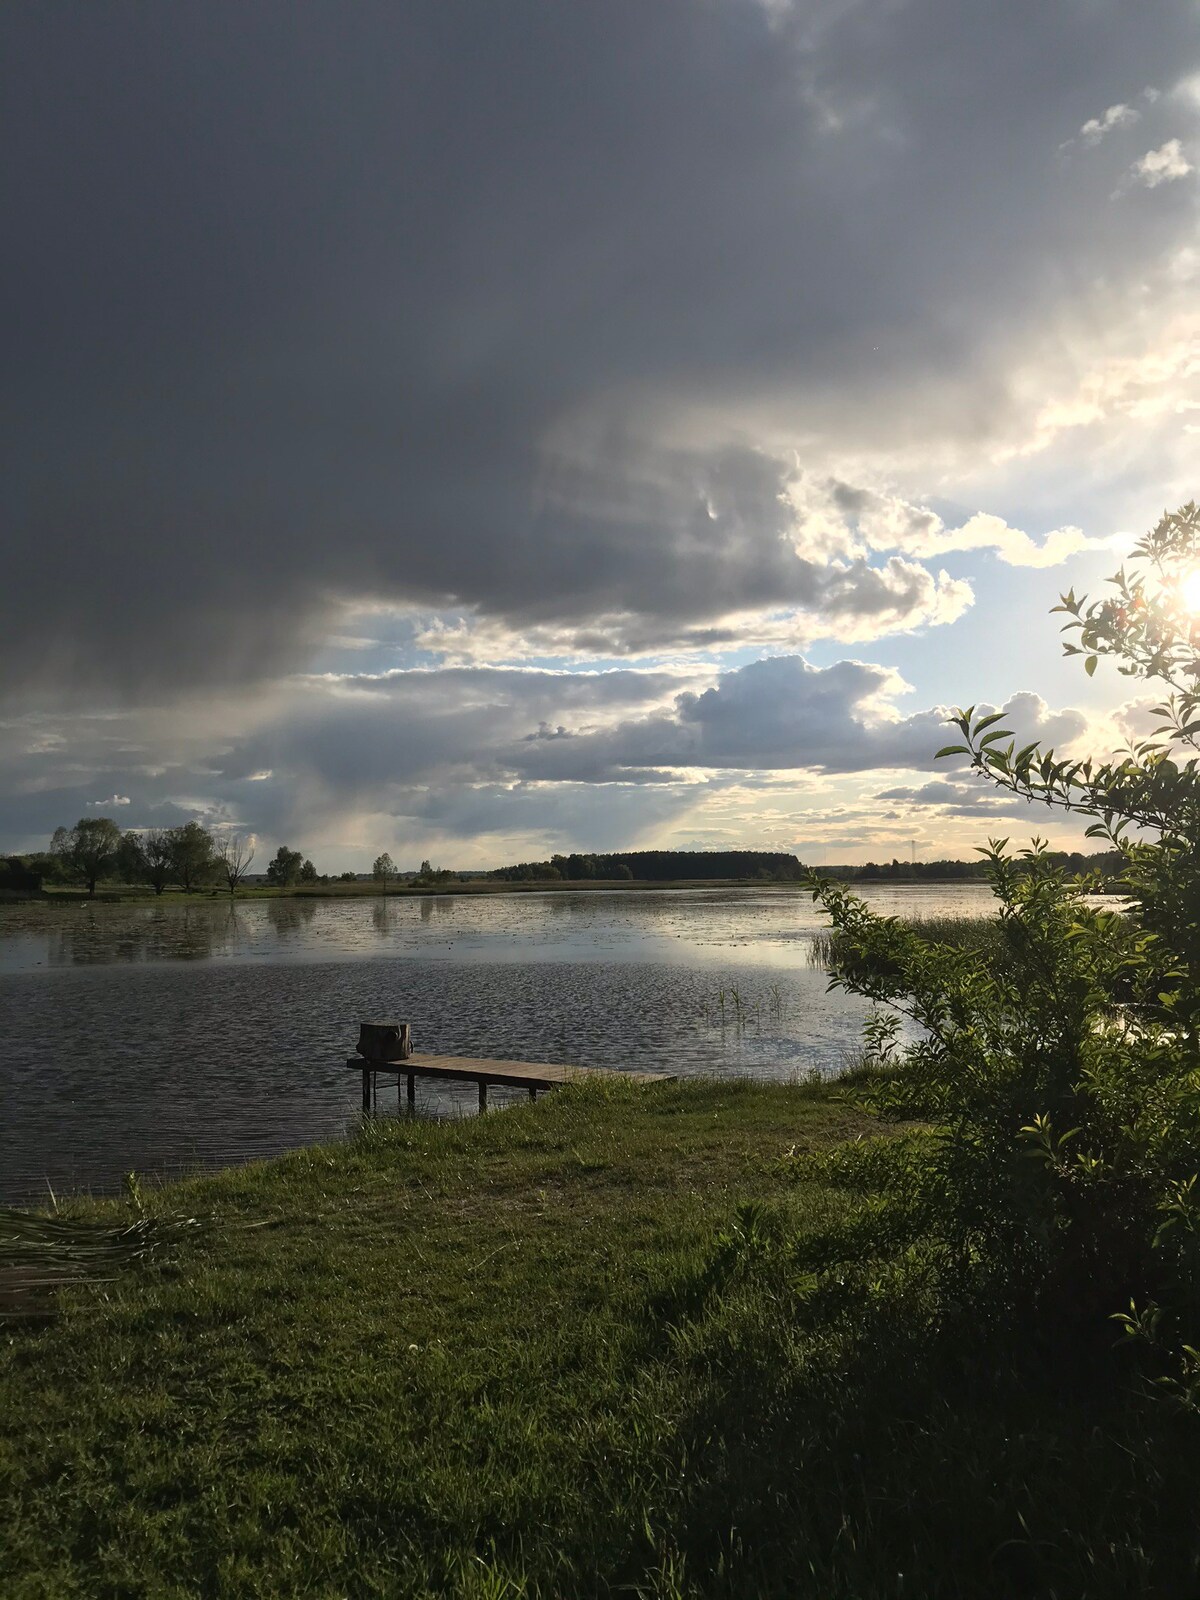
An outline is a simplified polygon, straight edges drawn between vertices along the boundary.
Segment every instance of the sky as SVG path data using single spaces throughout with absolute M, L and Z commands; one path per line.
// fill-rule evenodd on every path
M 1017 732 L 1068 753 L 1108 753 L 1140 725 L 1138 685 L 1064 661 L 1052 605 L 1067 586 L 1092 593 L 1164 511 L 1200 495 L 1200 7 L 1192 0 L 596 0 L 585 6 L 538 0 L 43 1 L 0 11 L 0 394 L 0 852 L 44 848 L 55 826 L 106 814 L 128 829 L 186 822 L 254 836 L 263 862 L 283 842 L 330 871 L 365 870 L 383 849 L 399 863 L 484 867 L 576 849 L 770 848 L 820 863 L 968 855 L 992 833 L 1077 846 L 1080 829 L 997 795 L 936 753 L 955 705 L 1007 707 Z

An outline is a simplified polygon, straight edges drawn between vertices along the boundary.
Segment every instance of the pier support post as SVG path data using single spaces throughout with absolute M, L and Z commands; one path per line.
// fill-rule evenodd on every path
M 478 1087 L 479 1111 L 484 1113 L 487 1109 L 487 1085 L 486 1080 L 480 1079 Z
M 407 1104 L 410 1111 L 415 1110 L 415 1074 L 409 1073 L 407 1076 Z
M 369 1112 L 371 1107 L 371 1076 L 369 1067 L 364 1065 L 362 1072 L 362 1108 L 364 1112 Z
M 536 1087 L 531 1085 L 528 1092 L 530 1100 L 532 1101 L 536 1100 L 537 1093 Z

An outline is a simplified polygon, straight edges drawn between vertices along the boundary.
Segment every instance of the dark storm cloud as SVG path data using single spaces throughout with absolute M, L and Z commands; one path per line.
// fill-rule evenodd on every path
M 580 732 L 672 702 L 686 679 L 666 671 L 553 672 L 494 668 L 448 669 L 352 676 L 306 677 L 275 685 L 267 698 L 237 707 L 171 706 L 100 715 L 71 713 L 0 718 L 0 836 L 9 848 L 39 848 L 55 825 L 83 815 L 96 796 L 117 794 L 130 800 L 117 815 L 122 826 L 165 826 L 197 815 L 210 822 L 233 821 L 276 838 L 294 829 L 311 836 L 316 816 L 355 805 L 424 814 L 425 802 L 413 786 L 445 796 L 453 785 L 512 783 L 520 774 L 512 755 L 537 728 L 565 721 Z M 542 813 L 551 803 L 546 795 L 523 809 Z M 512 808 L 497 799 L 494 816 L 508 815 Z M 478 796 L 451 814 L 481 806 Z M 563 815 L 582 815 L 583 801 Z
M 593 5 L 406 3 L 47 4 L 4 8 L 0 130 L 4 153 L 4 581 L 0 588 L 0 690 L 239 682 L 307 659 L 336 602 L 364 598 L 467 608 L 516 628 L 551 624 L 607 650 L 719 637 L 729 615 L 764 605 L 920 621 L 919 566 L 834 577 L 793 553 L 776 496 L 786 468 L 736 423 L 743 400 L 782 417 L 904 378 L 911 398 L 929 373 L 969 371 L 980 340 L 1020 335 L 1101 270 L 1116 283 L 1170 239 L 1187 204 L 1182 183 L 1164 184 L 1132 225 L 1108 196 L 1140 148 L 1107 157 L 1125 129 L 1064 162 L 1058 147 L 1143 84 L 1175 80 L 1197 53 L 1192 4 L 803 4 L 615 0 Z M 1149 151 L 1181 132 L 1146 103 L 1137 130 Z M 707 437 L 688 438 L 680 419 L 699 406 L 710 414 Z

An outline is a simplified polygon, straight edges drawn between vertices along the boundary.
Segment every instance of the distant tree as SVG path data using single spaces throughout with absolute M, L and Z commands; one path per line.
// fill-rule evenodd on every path
M 43 854 L 0 857 L 0 898 L 6 895 L 36 895 L 41 893 L 43 879 L 53 869 L 53 863 Z
M 413 881 L 415 885 L 423 887 L 447 883 L 454 879 L 456 875 L 452 869 L 435 869 L 429 860 L 425 859 L 421 863 L 418 873 Z
M 566 875 L 557 863 L 565 863 L 566 858 L 559 856 L 548 862 L 526 862 L 495 870 L 488 875 L 499 880 L 517 882 L 540 881 L 558 881 Z
M 354 871 L 344 871 L 338 876 L 338 881 L 343 882 L 351 882 L 356 881 L 357 875 Z
M 82 818 L 71 828 L 59 827 L 52 837 L 51 850 L 64 877 L 71 881 L 83 881 L 90 895 L 94 895 L 97 882 L 103 877 L 109 876 L 116 864 L 122 841 L 120 829 L 110 818 Z
M 153 886 L 157 895 L 161 895 L 173 876 L 174 864 L 171 838 L 169 832 L 159 829 L 146 830 L 141 840 L 143 863 L 143 880 Z
M 293 887 L 299 880 L 304 861 L 301 852 L 291 850 L 281 844 L 267 868 L 267 883 L 275 887 Z
M 375 859 L 372 870 L 373 879 L 382 884 L 384 894 L 386 895 L 390 878 L 396 874 L 396 867 L 389 853 L 385 852 Z
M 306 858 L 301 865 L 298 876 L 301 883 L 316 883 L 319 879 L 319 875 L 311 859 Z
M 129 830 L 122 836 L 115 864 L 115 876 L 123 883 L 131 885 L 147 882 L 148 861 L 146 856 L 143 839 L 137 831 Z
M 211 876 L 215 865 L 215 850 L 212 835 L 195 820 L 169 830 L 167 837 L 170 862 L 170 878 L 182 887 L 185 893 L 189 893 Z
M 245 837 L 239 834 L 224 836 L 217 845 L 215 853 L 218 869 L 228 888 L 231 898 L 246 876 L 253 861 L 255 853 L 253 836 Z

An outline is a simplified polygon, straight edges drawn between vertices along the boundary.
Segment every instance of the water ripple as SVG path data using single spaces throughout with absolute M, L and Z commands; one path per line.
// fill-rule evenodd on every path
M 364 1017 L 401 1017 L 413 1020 L 419 1050 L 704 1074 L 781 1078 L 837 1068 L 857 1042 L 865 1007 L 850 996 L 826 993 L 825 975 L 808 967 L 802 945 L 821 924 L 806 895 L 766 890 L 557 894 L 453 899 L 260 901 L 240 905 L 14 908 L 0 922 L 0 1201 L 45 1198 L 47 1182 L 57 1191 L 112 1189 L 127 1171 L 170 1174 L 197 1165 L 247 1160 L 341 1133 L 359 1117 L 360 1082 L 343 1066 Z M 420 1108 L 437 1115 L 463 1114 L 475 1105 L 475 1091 L 418 1085 Z M 977 890 L 969 900 L 916 890 L 929 913 L 987 906 Z

